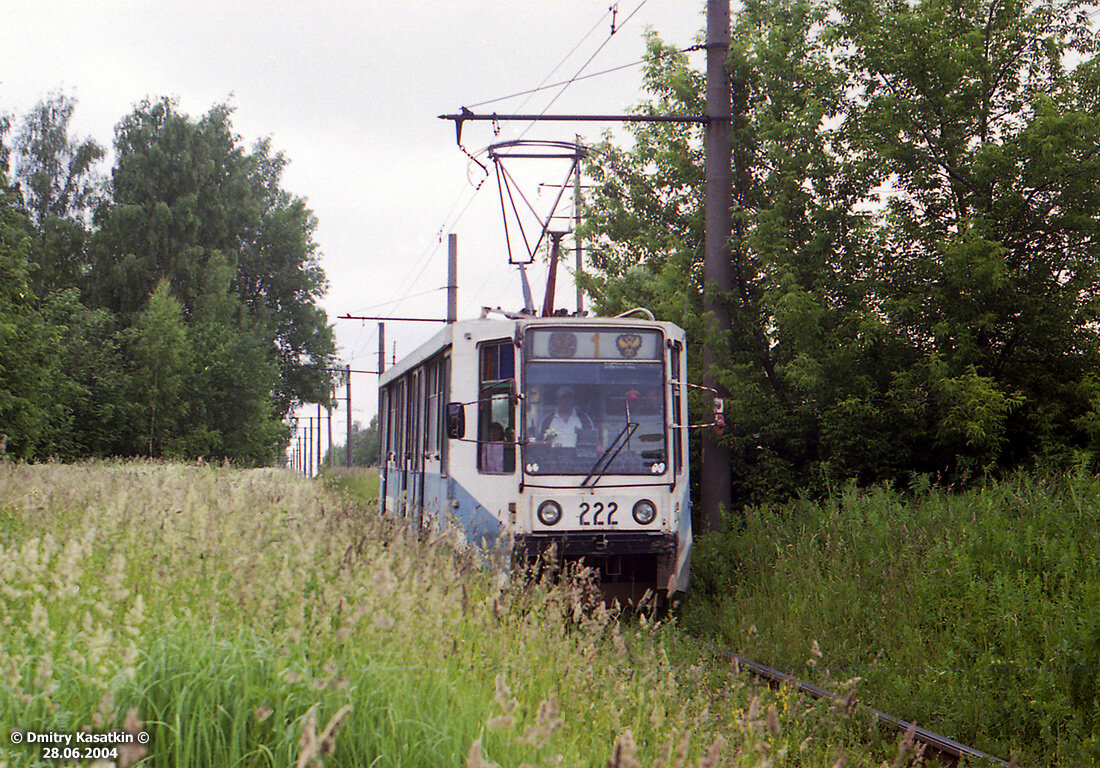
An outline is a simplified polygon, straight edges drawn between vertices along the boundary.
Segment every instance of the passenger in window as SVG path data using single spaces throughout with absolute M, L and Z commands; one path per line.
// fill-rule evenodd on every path
M 555 447 L 576 448 L 583 432 L 594 435 L 594 424 L 589 416 L 575 407 L 575 393 L 571 387 L 561 387 L 556 391 L 555 410 L 543 420 L 539 433 L 539 439 Z
M 497 422 L 491 422 L 487 430 L 486 441 L 481 445 L 482 459 L 482 472 L 497 473 L 504 471 L 504 453 L 505 431 L 502 425 Z

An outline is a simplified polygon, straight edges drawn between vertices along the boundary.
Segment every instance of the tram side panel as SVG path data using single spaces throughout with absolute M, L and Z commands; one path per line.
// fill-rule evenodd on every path
M 511 530 L 515 522 L 510 512 L 518 491 L 517 462 L 513 461 L 507 472 L 503 466 L 489 465 L 484 454 L 487 426 L 482 416 L 482 396 L 485 382 L 482 374 L 482 360 L 489 346 L 507 345 L 515 358 L 513 337 L 515 324 L 496 321 L 477 322 L 456 335 L 453 342 L 450 384 L 450 402 L 462 404 L 463 438 L 448 438 L 448 477 L 445 484 L 446 504 L 450 521 L 460 527 L 472 543 L 487 547 L 495 544 L 506 530 Z M 514 382 L 514 368 L 509 372 Z M 516 451 L 513 438 L 512 453 Z

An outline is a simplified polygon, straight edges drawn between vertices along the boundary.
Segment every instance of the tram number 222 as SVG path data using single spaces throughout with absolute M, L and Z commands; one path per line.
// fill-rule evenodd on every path
M 614 520 L 614 516 L 618 509 L 617 502 L 611 502 L 606 505 L 600 501 L 593 504 L 586 502 L 580 503 L 580 510 L 579 525 L 584 526 L 618 526 L 618 521 Z M 606 517 L 601 520 L 601 516 L 606 510 Z M 586 519 L 590 512 L 592 515 L 591 520 Z

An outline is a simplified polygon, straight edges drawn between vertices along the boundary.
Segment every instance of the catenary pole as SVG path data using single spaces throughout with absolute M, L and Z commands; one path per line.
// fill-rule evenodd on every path
M 457 234 L 451 232 L 448 236 L 447 296 L 446 319 L 447 324 L 455 323 L 457 319 Z
M 346 372 L 346 395 L 347 417 L 346 415 L 347 430 L 345 466 L 350 469 L 352 462 L 352 410 L 351 387 L 351 366 L 349 362 Z
M 583 271 L 583 241 L 581 233 L 581 164 L 579 159 L 582 148 L 580 135 L 576 135 L 576 149 L 578 157 L 574 179 L 574 211 L 575 219 L 574 232 L 575 264 L 575 274 L 580 275 Z M 579 317 L 584 309 L 583 292 L 578 281 L 576 287 L 576 311 Z
M 732 200 L 731 93 L 726 67 L 730 38 L 730 0 L 708 0 L 707 17 L 706 121 L 705 126 L 704 313 L 706 321 L 703 354 L 703 384 L 718 391 L 719 397 L 727 395 L 716 376 L 716 365 L 726 357 L 719 354 L 720 345 L 727 344 L 731 322 L 727 301 L 733 286 L 732 263 L 729 248 Z M 706 531 L 720 530 L 722 510 L 729 510 L 732 502 L 731 485 L 730 450 L 709 430 L 702 437 L 701 500 Z

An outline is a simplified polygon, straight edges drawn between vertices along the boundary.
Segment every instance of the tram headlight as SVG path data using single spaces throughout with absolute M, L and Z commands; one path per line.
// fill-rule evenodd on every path
M 637 523 L 641 525 L 647 525 L 653 522 L 657 515 L 657 507 L 651 500 L 643 499 L 634 504 L 632 512 L 634 518 Z
M 541 503 L 537 510 L 537 516 L 540 522 L 545 525 L 550 526 L 554 525 L 560 521 L 562 516 L 562 507 L 556 501 L 548 500 Z

